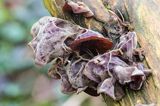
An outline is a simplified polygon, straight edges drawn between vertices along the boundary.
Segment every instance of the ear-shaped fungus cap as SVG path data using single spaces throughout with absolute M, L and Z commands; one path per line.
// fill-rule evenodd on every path
M 72 42 L 70 46 L 72 50 L 82 51 L 89 50 L 92 52 L 104 53 L 108 50 L 112 48 L 112 43 L 108 38 L 102 37 L 104 36 L 99 33 L 91 30 L 86 29 L 82 34 L 79 34 L 75 40 L 75 41 Z
M 116 46 L 116 48 L 122 50 L 127 57 L 132 60 L 134 52 L 135 48 L 136 50 L 137 44 L 137 36 L 135 32 L 128 32 L 127 34 L 123 35 L 121 35 L 119 44 Z
M 139 90 L 141 87 L 146 77 L 143 71 L 138 69 L 137 67 L 133 66 L 124 67 L 120 66 L 116 66 L 114 69 L 114 70 L 113 74 L 114 72 L 116 76 L 116 78 L 119 82 L 120 84 L 124 84 L 128 83 L 129 84 L 131 89 L 135 90 Z
M 68 1 L 68 3 L 67 1 L 63 7 L 63 11 L 65 11 L 72 12 L 76 14 L 81 14 L 85 16 L 83 17 L 92 17 L 94 15 L 92 11 L 91 11 L 87 5 L 82 2 L 79 2 L 79 1 L 76 3 L 72 1 Z
M 109 51 L 111 52 L 107 52 L 101 55 L 99 55 L 90 60 L 89 61 L 86 65 L 84 71 L 83 70 L 84 75 L 88 77 L 89 79 L 98 83 L 99 83 L 110 76 L 111 76 L 110 70 L 112 70 L 116 65 L 127 66 L 129 66 L 126 63 L 117 57 L 119 55 L 119 51 Z
M 114 78 L 109 78 L 105 79 L 102 83 L 103 84 L 100 84 L 99 88 L 98 86 L 98 93 L 102 93 L 106 94 L 115 100 L 119 100 L 120 99 L 124 96 L 124 92 L 122 88 L 120 86 L 115 80 Z
M 51 61 L 53 59 L 57 57 L 60 57 L 65 56 L 72 52 L 71 48 L 69 46 L 68 48 L 68 43 L 69 43 L 76 38 L 77 34 L 81 32 L 84 28 L 81 27 L 77 25 L 75 25 L 68 21 L 53 17 L 51 17 L 47 16 L 49 17 L 44 17 L 39 20 L 39 21 L 34 24 L 31 30 L 33 37 L 33 39 L 29 44 L 32 48 L 35 54 L 35 59 L 36 63 L 41 64 L 39 65 L 44 65 Z
M 62 92 L 67 94 L 71 93 L 75 93 L 77 90 L 76 89 L 72 87 L 72 85 L 69 81 L 69 79 L 67 73 L 65 69 L 66 69 L 64 66 L 63 60 L 64 61 L 62 58 L 58 58 L 56 59 L 55 60 L 52 66 L 49 70 L 49 73 L 48 74 L 53 78 L 57 79 L 61 79 L 61 90 Z

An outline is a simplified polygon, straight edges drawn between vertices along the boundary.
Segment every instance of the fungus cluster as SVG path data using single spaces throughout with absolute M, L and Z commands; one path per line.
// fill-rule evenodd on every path
M 122 33 L 116 33 L 119 37 L 117 41 L 113 44 L 112 40 L 108 38 L 103 36 L 101 33 L 88 29 L 82 27 L 74 24 L 68 21 L 54 17 L 48 16 L 42 18 L 32 26 L 31 32 L 33 39 L 29 44 L 32 48 L 34 52 L 35 56 L 35 60 L 37 64 L 44 65 L 51 62 L 52 66 L 48 72 L 51 77 L 55 79 L 61 79 L 61 89 L 63 93 L 79 93 L 83 91 L 88 94 L 92 96 L 97 96 L 103 93 L 109 96 L 115 100 L 121 99 L 124 95 L 123 87 L 127 86 L 131 89 L 136 90 L 140 89 L 147 76 L 150 72 L 141 62 L 144 56 L 144 51 L 137 47 L 137 36 L 135 32 L 130 31 Z M 74 2 L 70 2 L 66 4 L 64 8 L 66 8 L 76 13 L 81 13 L 85 14 L 85 17 L 89 17 L 93 15 L 89 9 L 84 3 L 80 3 L 76 4 Z M 77 8 L 82 9 L 77 12 Z

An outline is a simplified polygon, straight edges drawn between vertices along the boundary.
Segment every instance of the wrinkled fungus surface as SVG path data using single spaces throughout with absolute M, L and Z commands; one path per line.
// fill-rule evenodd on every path
M 100 53 L 104 53 L 108 50 L 112 48 L 112 42 L 108 39 L 104 37 L 100 33 L 90 30 L 86 30 L 85 32 L 77 36 L 77 38 L 72 42 L 70 46 L 71 48 L 71 49 L 80 51 L 85 50 L 89 50 L 93 53 L 94 52 Z
M 66 2 L 63 8 L 63 12 L 64 11 L 72 12 L 76 14 L 81 14 L 85 17 L 88 18 L 86 17 L 90 17 L 94 16 L 93 12 L 91 11 L 87 5 L 82 2 L 79 1 L 75 3 L 76 2 L 71 1 L 67 1 L 69 2 Z
M 35 55 L 35 60 L 37 64 L 44 65 L 50 62 L 52 63 L 52 67 L 50 68 L 48 73 L 52 78 L 57 79 L 61 79 L 61 89 L 63 93 L 77 93 L 84 92 L 92 96 L 97 96 L 101 94 L 105 94 L 109 96 L 115 100 L 121 99 L 125 94 L 123 90 L 125 86 L 133 90 L 140 90 L 143 84 L 150 72 L 150 70 L 144 67 L 143 63 L 139 63 L 143 60 L 144 52 L 141 48 L 137 48 L 137 36 L 135 32 L 128 31 L 121 29 L 122 22 L 117 24 L 118 21 L 107 24 L 110 25 L 106 27 L 108 31 L 110 30 L 109 27 L 114 26 L 122 30 L 114 30 L 107 33 L 109 38 L 105 37 L 99 32 L 94 31 L 90 29 L 83 28 L 68 21 L 54 17 L 47 16 L 42 18 L 32 26 L 31 32 L 33 39 L 29 44 L 32 48 Z M 65 6 L 62 8 L 66 11 L 71 11 L 74 13 L 82 13 L 85 17 L 89 17 L 93 16 L 92 11 L 82 2 L 66 2 Z M 116 40 L 117 39 L 113 46 L 112 40 L 108 39 L 116 36 Z
M 35 59 L 36 63 L 41 64 L 39 65 L 44 65 L 54 58 L 66 56 L 68 54 L 72 52 L 71 48 L 67 46 L 76 38 L 76 36 L 82 33 L 85 29 L 77 25 L 75 25 L 68 21 L 53 17 L 48 16 L 42 18 L 37 22 L 34 24 L 31 30 L 31 34 L 33 35 L 33 39 L 29 44 L 32 48 L 35 54 Z

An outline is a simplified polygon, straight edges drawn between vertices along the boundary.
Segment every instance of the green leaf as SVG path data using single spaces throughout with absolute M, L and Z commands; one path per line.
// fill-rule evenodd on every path
M 57 12 L 56 3 L 55 5 L 55 0 L 43 0 L 44 4 L 46 8 L 50 13 L 52 16 L 57 17 L 58 13 Z

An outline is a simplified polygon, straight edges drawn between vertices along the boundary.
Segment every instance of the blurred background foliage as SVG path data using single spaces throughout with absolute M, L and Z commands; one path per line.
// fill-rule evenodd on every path
M 33 23 L 37 21 L 40 17 L 45 16 L 49 14 L 45 8 L 44 8 L 42 0 L 0 0 L 0 106 L 98 106 L 96 105 L 102 106 L 105 104 L 100 97 L 96 98 L 94 97 L 90 97 L 86 94 L 74 95 L 69 96 L 61 93 L 60 88 L 60 82 L 51 79 L 47 76 L 47 72 L 48 66 L 44 67 L 38 67 L 34 64 L 33 55 L 31 49 L 26 44 L 32 39 L 30 33 L 30 29 Z

